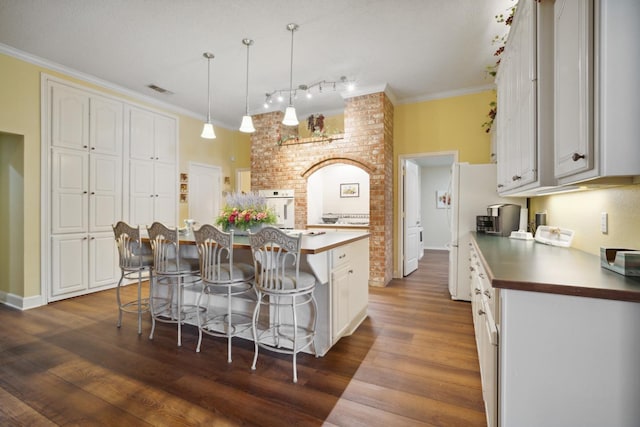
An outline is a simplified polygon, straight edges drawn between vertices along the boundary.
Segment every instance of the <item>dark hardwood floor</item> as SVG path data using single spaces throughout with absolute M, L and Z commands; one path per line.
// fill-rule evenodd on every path
M 427 251 L 418 270 L 402 280 L 394 280 L 385 288 L 371 288 L 368 317 L 354 334 L 339 341 L 325 357 L 319 358 L 304 354 L 298 358 L 298 384 L 291 383 L 291 362 L 289 357 L 261 352 L 256 372 L 250 370 L 254 347 L 248 341 L 234 340 L 232 364 L 226 362 L 226 341 L 206 336 L 201 353 L 195 353 L 197 330 L 190 326 L 184 327 L 183 348 L 177 348 L 174 325 L 158 324 L 154 341 L 147 340 L 151 322 L 145 318 L 142 337 L 137 335 L 135 315 L 125 315 L 122 329 L 116 328 L 115 291 L 111 290 L 52 303 L 47 306 L 22 312 L 0 305 L 0 426 L 86 425 L 93 426 L 183 425 L 346 426 L 486 426 L 470 307 L 468 303 L 451 301 L 447 289 L 447 252 Z M 133 285 L 126 290 L 133 294 Z

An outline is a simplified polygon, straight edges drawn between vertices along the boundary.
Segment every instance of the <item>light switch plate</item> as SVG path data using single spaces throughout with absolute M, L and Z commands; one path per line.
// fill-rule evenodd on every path
M 601 222 L 600 227 L 601 233 L 606 234 L 608 233 L 608 213 L 606 212 L 602 212 L 601 215 Z

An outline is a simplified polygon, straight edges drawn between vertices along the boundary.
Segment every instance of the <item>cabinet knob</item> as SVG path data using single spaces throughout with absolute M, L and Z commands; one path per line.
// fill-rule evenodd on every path
M 483 310 L 481 309 L 480 309 L 478 311 L 478 315 L 483 315 L 487 313 Z
M 150 197 L 153 198 L 154 196 L 155 195 L 151 194 Z
M 478 274 L 480 278 L 484 279 L 485 277 L 483 273 L 481 272 Z
M 159 160 L 159 157 L 155 157 L 155 160 Z
M 351 269 L 349 270 L 348 271 L 349 274 L 353 274 L 353 270 Z
M 516 181 L 521 179 L 523 177 L 516 175 L 515 174 L 512 178 L 513 181 Z
M 486 290 L 482 293 L 490 299 L 491 297 L 490 292 L 487 290 Z
M 95 192 L 92 192 L 89 194 L 94 195 L 95 195 Z
M 572 158 L 573 161 L 575 162 L 581 159 L 583 159 L 585 158 L 585 154 L 573 153 Z
M 152 156 L 151 155 L 150 160 L 154 160 L 154 157 Z
M 95 150 L 95 147 L 91 147 L 91 150 Z
M 497 186 L 498 188 L 502 188 L 505 186 L 502 184 L 498 184 Z
M 471 266 L 469 267 L 470 271 L 475 271 L 475 269 Z
M 87 145 L 83 145 L 83 148 L 88 148 L 88 146 Z
M 87 194 L 89 192 L 87 191 L 83 191 L 83 194 Z
M 474 291 L 475 295 L 479 295 L 481 292 L 479 288 L 475 288 Z
M 155 194 L 156 199 L 158 197 L 160 196 L 157 194 Z

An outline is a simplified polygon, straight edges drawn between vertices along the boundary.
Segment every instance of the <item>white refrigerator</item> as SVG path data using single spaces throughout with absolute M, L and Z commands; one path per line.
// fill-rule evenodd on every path
M 496 188 L 497 184 L 497 175 L 496 164 L 480 164 L 454 163 L 452 167 L 450 185 L 451 201 L 449 207 L 449 222 L 451 229 L 451 238 L 449 260 L 449 289 L 452 299 L 456 300 L 471 301 L 470 284 L 469 255 L 470 232 L 476 231 L 476 215 L 487 215 L 487 207 L 492 204 L 505 203 L 520 204 L 523 210 L 521 216 L 526 214 L 526 199 L 520 198 L 505 198 L 498 196 Z

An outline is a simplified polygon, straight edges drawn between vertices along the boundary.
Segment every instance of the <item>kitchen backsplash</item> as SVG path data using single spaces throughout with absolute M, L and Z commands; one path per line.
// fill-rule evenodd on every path
M 600 247 L 635 249 L 640 250 L 640 184 L 626 186 L 538 197 L 530 199 L 529 218 L 533 218 L 536 212 L 547 211 L 547 225 L 567 228 L 575 231 L 572 247 L 598 256 Z M 600 230 L 602 212 L 608 213 L 608 232 L 604 234 Z

